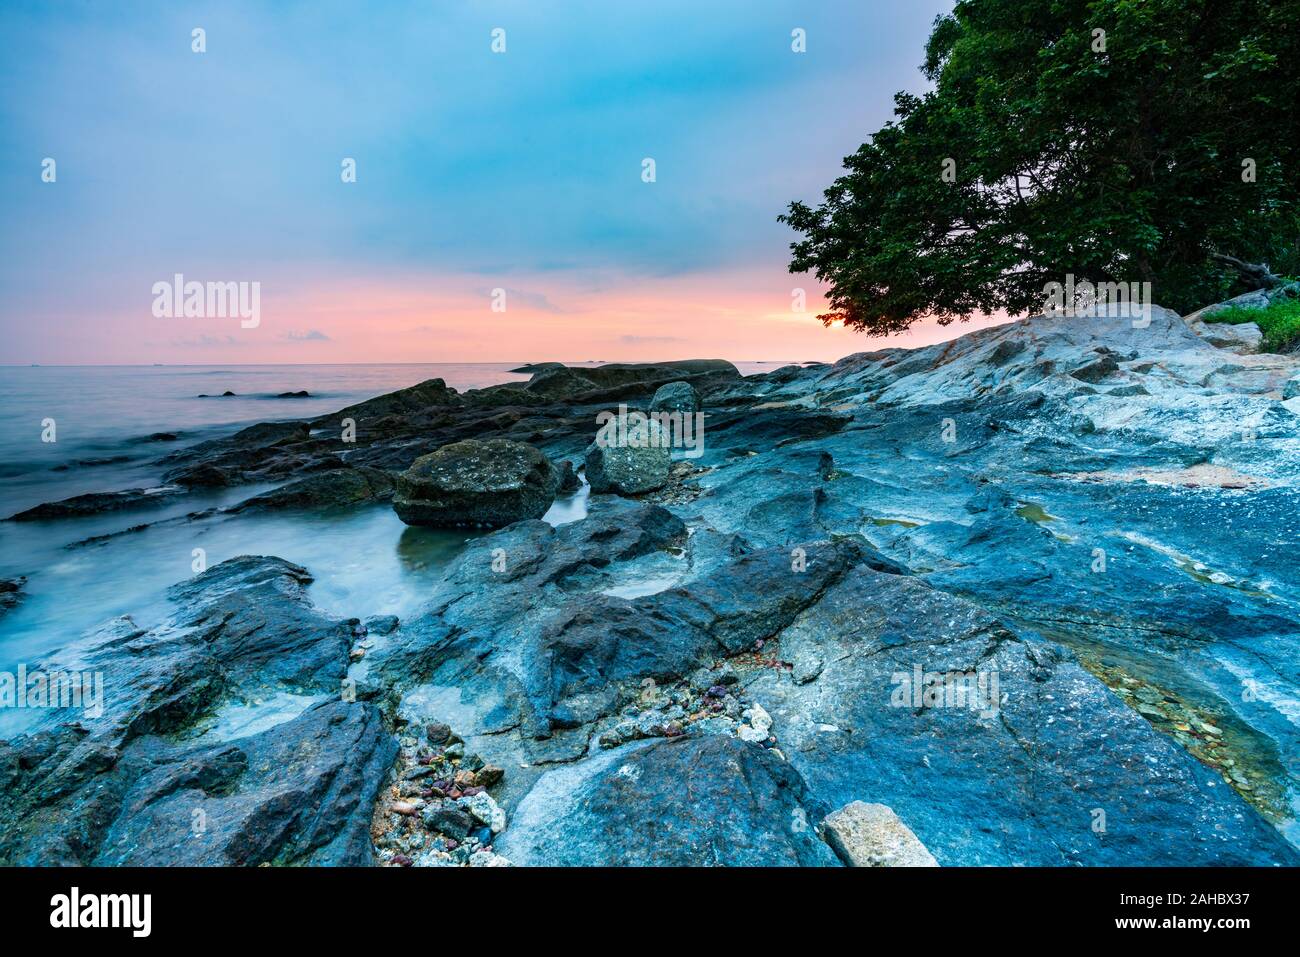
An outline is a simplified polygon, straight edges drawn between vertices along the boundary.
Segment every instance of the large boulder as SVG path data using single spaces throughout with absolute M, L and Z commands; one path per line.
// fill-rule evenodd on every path
M 701 401 L 699 393 L 689 382 L 678 381 L 665 384 L 657 390 L 651 400 L 650 409 L 651 413 L 660 412 L 693 414 L 701 410 Z
M 540 518 L 554 501 L 560 477 L 547 457 L 530 445 L 502 439 L 460 441 L 417 459 L 397 480 L 394 509 L 405 524 L 444 527 L 502 527 L 518 521 Z
M 585 473 L 593 493 L 639 494 L 661 488 L 667 481 L 671 465 L 670 436 L 653 421 L 647 421 L 634 433 L 611 442 L 598 440 L 588 447 L 585 456 Z

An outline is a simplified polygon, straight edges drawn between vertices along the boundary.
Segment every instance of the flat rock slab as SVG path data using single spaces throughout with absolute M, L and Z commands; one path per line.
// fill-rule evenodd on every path
M 108 689 L 101 714 L 51 708 L 32 732 L 0 744 L 0 865 L 147 865 L 370 864 L 374 858 L 368 831 L 374 802 L 398 749 L 378 707 L 369 702 L 345 700 L 339 693 L 357 621 L 330 619 L 313 609 L 305 593 L 312 577 L 301 567 L 277 558 L 241 555 L 169 589 L 177 613 L 148 631 L 121 617 L 40 665 L 44 670 L 102 672 Z M 262 700 L 282 691 L 316 702 L 294 717 L 235 740 L 208 731 L 223 704 Z
M 497 839 L 496 850 L 517 864 L 555 866 L 801 866 L 835 865 L 834 855 L 815 835 L 816 814 L 800 775 L 769 751 L 722 734 L 702 737 L 667 739 L 643 746 L 626 746 L 544 775 L 519 805 L 509 828 Z
M 1216 774 L 1150 725 L 1057 646 L 1023 639 L 973 603 L 931 588 L 911 576 L 884 574 L 859 565 L 832 586 L 780 636 L 782 655 L 816 678 L 797 685 L 792 674 L 765 669 L 748 686 L 749 695 L 771 715 L 779 746 L 818 797 L 837 807 L 870 795 L 898 812 L 943 866 L 1146 865 L 1173 866 L 1295 864 L 1297 853 Z M 943 677 L 970 676 L 964 695 L 921 696 L 917 672 Z M 1101 810 L 1105 830 L 1093 829 Z

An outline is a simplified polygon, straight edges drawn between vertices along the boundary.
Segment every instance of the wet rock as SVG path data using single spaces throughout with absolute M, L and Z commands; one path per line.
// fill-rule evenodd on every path
M 285 478 L 307 470 L 319 471 L 344 465 L 336 456 L 311 460 L 300 451 L 310 440 L 309 428 L 304 422 L 261 423 L 241 430 L 227 437 L 199 443 L 189 448 L 176 451 L 158 460 L 165 469 L 164 480 L 188 488 L 229 486 L 255 480 Z
M 522 443 L 495 439 L 482 441 L 468 440 L 449 445 L 416 460 L 398 479 L 393 505 L 399 517 L 408 524 L 444 527 L 499 527 L 523 520 L 540 518 L 553 503 L 560 480 L 549 460 L 536 449 Z
M 611 750 L 573 765 L 546 772 L 517 807 L 511 827 L 496 839 L 496 849 L 517 864 L 555 866 L 783 866 L 835 864 L 834 853 L 813 833 L 819 812 L 798 774 L 771 753 L 727 736 L 673 738 Z
M 381 420 L 394 416 L 419 414 L 434 408 L 454 408 L 463 404 L 463 399 L 440 378 L 435 378 L 401 390 L 358 403 L 313 421 L 312 425 L 319 429 L 342 430 L 344 419 L 351 419 L 357 426 L 359 432 Z
M 425 826 L 458 840 L 462 840 L 469 834 L 474 822 L 469 813 L 463 807 L 451 802 L 445 802 L 426 809 L 421 816 Z
M 783 656 L 815 652 L 826 662 L 815 682 L 799 685 L 785 671 L 759 671 L 747 686 L 748 694 L 769 713 L 785 754 L 819 797 L 842 806 L 867 793 L 894 810 L 944 865 L 1089 865 L 1277 863 L 1300 859 L 1272 827 L 1245 805 L 1215 774 L 1120 702 L 1060 647 L 1021 638 L 976 605 L 933 589 L 913 577 L 884 574 L 859 565 L 825 592 L 820 601 L 780 635 Z M 1105 808 L 1108 824 L 1104 834 L 1091 829 L 1094 808 Z M 925 697 L 927 682 L 941 693 Z
M 667 481 L 671 464 L 670 436 L 653 421 L 646 421 L 628 440 L 618 444 L 602 444 L 598 441 L 588 447 L 585 454 L 585 473 L 593 493 L 612 493 L 626 495 L 635 495 L 662 487 Z
M 852 867 L 937 867 L 938 863 L 911 830 L 887 806 L 856 801 L 827 816 L 823 823 L 825 839 L 845 865 Z
M 336 469 L 316 474 L 263 494 L 252 497 L 232 507 L 229 511 L 236 512 L 261 509 L 350 506 L 364 502 L 383 501 L 392 497 L 394 488 L 393 478 L 382 470 L 363 467 Z
M 0 579 L 0 614 L 10 611 L 20 603 L 23 596 L 22 591 L 27 579 L 21 576 L 13 579 Z
M 391 635 L 400 625 L 398 617 L 393 615 L 385 616 L 375 616 L 365 620 L 364 625 L 368 634 L 383 636 Z
M 58 501 L 39 505 L 9 516 L 11 521 L 35 521 L 82 517 L 129 509 L 148 508 L 165 505 L 175 500 L 182 489 L 175 486 L 152 488 L 139 488 L 116 492 L 82 494 Z
M 546 371 L 551 371 L 565 368 L 564 364 L 560 362 L 542 362 L 538 363 L 528 363 L 522 366 L 509 370 L 511 373 L 531 374 L 530 375 Z
M 557 467 L 558 483 L 558 492 L 564 493 L 573 492 L 580 488 L 581 483 L 576 473 L 572 462 L 566 459 L 560 461 Z
M 347 656 L 351 648 L 355 620 L 333 620 L 321 615 L 311 604 L 305 591 L 314 579 L 306 569 L 280 559 L 255 556 L 241 556 L 221 563 L 169 589 L 169 597 L 183 608 L 176 620 L 201 633 L 207 653 L 222 664 L 225 680 L 250 685 L 278 682 L 303 690 L 337 693 L 345 673 Z
M 450 742 L 452 734 L 451 728 L 447 724 L 434 722 L 430 724 L 426 727 L 426 737 L 430 744 L 439 745 L 444 745 Z
M 306 600 L 306 570 L 278 559 L 243 557 L 216 566 L 171 590 L 177 614 L 149 632 L 122 618 L 42 664 L 47 670 L 99 670 L 113 677 L 101 717 L 77 722 L 56 709 L 28 735 L 0 745 L 0 776 L 10 785 L 0 790 L 0 860 L 6 863 L 182 865 L 195 864 L 250 865 L 264 863 L 370 864 L 369 825 L 374 801 L 397 749 L 375 705 L 327 697 L 294 718 L 233 742 L 184 735 L 208 721 L 221 701 L 284 689 L 336 696 L 345 670 L 353 623 L 324 618 Z M 34 749 L 42 756 L 36 763 L 22 757 Z
M 189 468 L 182 469 L 168 474 L 168 480 L 177 485 L 190 489 L 221 488 L 239 484 L 243 477 L 237 470 L 224 469 L 210 463 L 202 463 Z
M 678 412 L 686 414 L 693 414 L 701 410 L 701 401 L 698 391 L 688 382 L 680 381 L 666 384 L 658 388 L 651 399 L 650 412 Z

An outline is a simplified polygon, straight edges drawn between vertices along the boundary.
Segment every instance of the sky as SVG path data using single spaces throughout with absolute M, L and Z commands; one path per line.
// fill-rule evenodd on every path
M 891 115 L 894 92 L 926 88 L 918 69 L 930 25 L 952 0 L 688 0 L 583 0 L 255 3 L 6 3 L 0 9 L 0 363 L 57 364 L 655 360 L 702 357 L 774 361 L 830 360 L 883 345 L 919 345 L 962 334 L 975 324 L 938 329 L 927 322 L 888 342 L 821 325 L 822 290 L 811 275 L 788 273 L 790 229 L 775 220 L 791 200 L 817 201 L 848 155 Z M 154 286 L 186 281 L 258 284 L 257 325 L 233 315 L 169 315 Z M 806 290 L 806 312 L 791 308 L 798 288 Z M 792 50 L 795 29 L 806 35 L 806 53 Z M 348 159 L 355 161 L 355 182 L 343 181 Z

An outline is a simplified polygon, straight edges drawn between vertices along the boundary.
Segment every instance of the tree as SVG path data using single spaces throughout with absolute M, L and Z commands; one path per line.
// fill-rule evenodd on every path
M 844 162 L 846 172 L 829 187 L 817 208 L 795 201 L 780 218 L 803 236 L 792 244 L 791 272 L 813 272 L 828 285 L 831 311 L 818 318 L 875 334 L 902 331 L 925 315 L 943 324 L 1003 308 L 1014 315 L 1043 307 L 1046 285 L 1072 275 L 1095 282 L 1151 282 L 1155 302 L 1183 311 L 1224 298 L 1244 283 L 1231 261 L 1265 262 L 1281 274 L 1300 272 L 1300 0 L 959 0 L 952 14 L 936 19 L 921 70 L 934 87 L 926 95 L 897 94 L 894 118 Z

